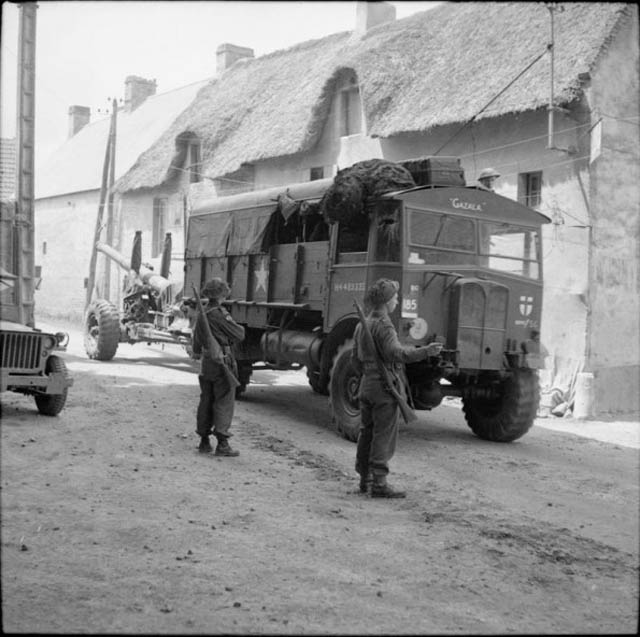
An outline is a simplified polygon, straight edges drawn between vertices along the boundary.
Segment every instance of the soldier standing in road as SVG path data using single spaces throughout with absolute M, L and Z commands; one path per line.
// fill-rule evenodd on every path
M 222 349 L 224 358 L 223 362 L 213 359 L 209 350 L 206 329 L 202 322 L 202 315 L 198 315 L 193 333 L 193 356 L 201 358 L 201 371 L 199 377 L 201 392 L 197 413 L 197 432 L 201 439 L 198 451 L 210 454 L 213 450 L 208 437 L 212 433 L 217 439 L 216 456 L 236 457 L 240 453 L 231 447 L 228 440 L 232 435 L 229 431 L 233 416 L 235 397 L 235 388 L 230 384 L 228 372 L 223 369 L 223 364 L 236 375 L 236 365 L 231 346 L 243 340 L 245 335 L 244 328 L 236 323 L 220 302 L 229 295 L 230 289 L 226 282 L 219 278 L 212 278 L 202 289 L 201 294 L 208 299 L 205 317 L 208 322 L 212 334 Z
M 385 386 L 376 358 L 379 357 L 395 379 L 395 385 L 400 394 L 408 397 L 408 386 L 403 364 L 419 361 L 439 354 L 442 346 L 439 342 L 419 347 L 404 346 L 400 343 L 395 329 L 389 315 L 394 311 L 398 303 L 399 282 L 388 279 L 380 279 L 369 288 L 365 297 L 365 303 L 371 310 L 366 318 L 377 352 L 371 351 L 363 335 L 362 324 L 356 326 L 352 356 L 353 365 L 362 372 L 359 397 L 361 413 L 361 423 L 356 450 L 356 470 L 360 475 L 360 491 L 366 493 L 370 487 L 372 497 L 393 498 L 402 498 L 406 496 L 406 492 L 394 490 L 387 482 L 389 462 L 395 451 L 399 426 L 399 408 L 396 400 Z

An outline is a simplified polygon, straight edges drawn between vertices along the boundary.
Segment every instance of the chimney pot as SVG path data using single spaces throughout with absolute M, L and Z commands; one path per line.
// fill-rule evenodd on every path
M 216 70 L 218 75 L 227 69 L 237 61 L 244 58 L 254 58 L 254 49 L 239 46 L 228 43 L 223 43 L 217 47 L 216 54 Z
M 356 33 L 360 35 L 381 24 L 395 21 L 396 17 L 396 10 L 394 6 L 387 2 L 381 1 L 370 2 L 364 1 L 358 1 L 356 4 Z
M 133 111 L 149 97 L 156 94 L 156 79 L 151 80 L 136 76 L 128 76 L 125 80 L 125 110 L 129 112 Z
M 68 138 L 72 137 L 90 122 L 90 108 L 86 106 L 73 105 L 68 108 Z

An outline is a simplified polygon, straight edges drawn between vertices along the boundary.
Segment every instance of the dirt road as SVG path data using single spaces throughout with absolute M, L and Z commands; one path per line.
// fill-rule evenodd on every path
M 312 393 L 302 372 L 255 372 L 245 400 L 237 402 L 234 445 L 242 452 L 238 459 L 223 459 L 197 454 L 194 417 L 198 394 L 196 368 L 177 348 L 120 345 L 116 358 L 107 364 L 86 359 L 79 333 L 74 332 L 66 360 L 75 379 L 66 408 L 56 419 L 38 415 L 31 398 L 3 394 L 2 441 L 2 612 L 4 632 L 347 634 L 439 633 L 635 633 L 638 626 L 638 544 L 639 463 L 638 450 L 537 427 L 515 444 L 490 444 L 474 438 L 455 404 L 422 413 L 417 425 L 403 428 L 390 482 L 409 491 L 407 500 L 379 501 L 359 495 L 353 465 L 355 445 L 338 437 L 327 424 L 327 398 Z

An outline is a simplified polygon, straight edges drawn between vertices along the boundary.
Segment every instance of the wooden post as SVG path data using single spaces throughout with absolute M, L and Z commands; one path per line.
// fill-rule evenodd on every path
M 107 204 L 106 243 L 113 248 L 114 228 L 114 195 L 113 188 L 115 179 L 116 141 L 117 115 L 117 100 L 114 98 L 112 102 L 112 122 L 110 132 L 110 169 Z M 110 261 L 106 259 L 105 266 L 104 299 L 111 300 L 110 287 L 112 270 Z
M 85 305 L 85 312 L 90 304 L 92 299 L 95 282 L 95 276 L 97 256 L 97 252 L 96 245 L 100 240 L 107 188 L 108 175 L 110 163 L 112 129 L 114 124 L 114 120 L 112 116 L 109 134 L 107 142 L 103 167 L 102 182 L 100 196 L 100 201 L 97 215 L 94 236 L 91 249 L 91 255 Z

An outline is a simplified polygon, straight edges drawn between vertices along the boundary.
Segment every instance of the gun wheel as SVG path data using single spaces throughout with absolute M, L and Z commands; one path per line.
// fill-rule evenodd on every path
M 477 436 L 483 439 L 495 442 L 511 442 L 521 437 L 531 428 L 537 412 L 539 397 L 539 382 L 535 370 L 524 369 L 512 370 L 511 375 L 501 383 L 498 397 L 490 399 L 486 398 L 470 397 L 463 398 L 463 409 L 468 425 Z
M 334 357 L 329 386 L 329 400 L 332 418 L 338 432 L 345 438 L 353 442 L 357 441 L 360 423 L 359 391 L 361 376 L 351 362 L 351 350 L 354 342 L 350 338 L 339 347 Z
M 120 338 L 120 323 L 118 310 L 113 304 L 106 300 L 98 299 L 90 304 L 85 317 L 85 333 L 84 338 L 85 350 L 89 358 L 104 361 L 111 360 L 116 352 Z

